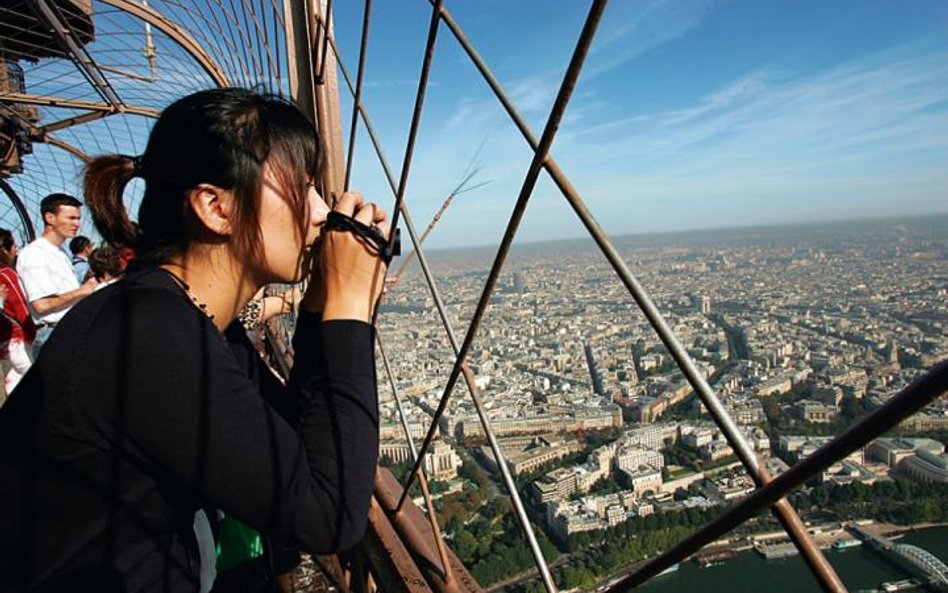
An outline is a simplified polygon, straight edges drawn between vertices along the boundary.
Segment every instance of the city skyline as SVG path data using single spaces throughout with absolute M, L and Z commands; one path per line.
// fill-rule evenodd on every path
M 815 221 L 780 221 L 769 224 L 759 224 L 697 228 L 682 230 L 610 234 L 610 239 L 614 244 L 634 243 L 651 247 L 670 246 L 683 242 L 689 245 L 693 244 L 726 243 L 734 239 L 733 234 L 742 235 L 757 233 L 786 237 L 795 233 L 831 232 L 848 229 L 859 225 L 896 230 L 902 235 L 909 231 L 907 225 L 913 225 L 912 232 L 919 232 L 920 227 L 928 227 L 926 232 L 939 233 L 942 225 L 948 224 L 948 211 L 908 216 L 882 216 L 878 217 L 827 219 Z M 592 237 L 582 229 L 576 235 L 553 239 L 541 239 L 515 242 L 511 254 L 515 256 L 522 251 L 552 245 L 579 245 L 583 247 L 598 250 Z M 492 257 L 497 248 L 496 244 L 480 244 L 461 247 L 443 247 L 425 248 L 425 252 L 437 256 L 463 252 L 484 252 L 485 257 Z M 397 265 L 400 260 L 396 258 L 393 265 Z M 509 263 L 504 269 L 510 269 Z
M 754 490 L 754 480 L 740 467 L 733 441 L 711 418 L 652 327 L 591 242 L 551 244 L 513 254 L 495 289 L 467 360 L 487 418 L 543 546 L 561 587 L 591 591 L 610 583 L 632 563 L 663 550 Z M 943 270 L 948 247 L 948 217 L 786 227 L 714 236 L 710 233 L 614 241 L 698 370 L 769 474 L 778 476 L 884 405 L 948 356 L 945 327 L 948 287 Z M 868 538 L 916 527 L 942 516 L 948 465 L 945 449 L 948 403 L 942 396 L 886 434 L 831 464 L 793 492 L 792 501 L 821 548 L 857 548 Z M 476 496 L 490 480 L 499 486 L 498 460 L 485 442 L 483 424 L 463 384 L 453 388 L 424 464 L 439 493 L 436 510 L 452 547 L 482 586 L 500 585 L 515 593 L 540 593 L 543 589 L 524 550 L 516 553 L 519 530 L 494 518 L 499 498 Z M 377 372 L 391 381 L 380 393 L 382 457 L 402 479 L 410 466 L 406 432 L 419 444 L 443 400 L 454 355 L 424 279 L 417 273 L 406 275 L 386 297 L 379 323 L 379 338 L 389 355 Z M 461 328 L 468 323 L 481 290 L 488 258 L 481 250 L 460 250 L 431 257 L 447 320 Z M 765 559 L 787 558 L 798 553 L 770 514 L 762 514 L 692 557 L 701 570 L 726 561 L 747 564 L 751 549 Z M 851 591 L 881 586 L 908 573 L 871 574 L 830 558 Z M 662 591 L 688 590 L 692 582 L 685 574 L 654 583 Z M 788 590 L 800 590 L 811 582 L 802 569 Z M 859 497 L 884 502 L 874 508 L 858 504 Z M 734 590 L 753 590 L 731 575 Z M 682 573 L 697 570 L 682 562 Z

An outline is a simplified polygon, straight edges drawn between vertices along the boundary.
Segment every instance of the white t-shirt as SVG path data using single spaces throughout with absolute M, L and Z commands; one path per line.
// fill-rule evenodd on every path
M 30 302 L 46 297 L 67 293 L 80 287 L 70 260 L 66 253 L 43 237 L 39 237 L 21 250 L 17 258 L 17 269 L 21 282 Z M 33 318 L 38 323 L 57 323 L 68 311 L 70 307 L 42 316 L 36 314 L 30 305 Z

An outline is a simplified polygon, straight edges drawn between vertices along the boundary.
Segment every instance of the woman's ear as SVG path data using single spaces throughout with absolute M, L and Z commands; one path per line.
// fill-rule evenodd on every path
M 206 229 L 218 235 L 228 236 L 234 231 L 232 226 L 234 199 L 233 192 L 208 184 L 201 184 L 190 190 L 188 197 L 191 210 Z

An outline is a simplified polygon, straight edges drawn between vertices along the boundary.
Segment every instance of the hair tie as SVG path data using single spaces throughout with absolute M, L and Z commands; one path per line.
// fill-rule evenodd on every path
M 133 176 L 143 178 L 143 155 L 141 155 L 128 157 L 131 159 L 133 166 Z

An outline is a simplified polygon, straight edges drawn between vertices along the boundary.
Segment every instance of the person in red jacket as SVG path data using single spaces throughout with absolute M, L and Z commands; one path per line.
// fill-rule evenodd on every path
M 17 247 L 12 231 L 0 228 L 0 297 L 2 297 L 2 310 L 0 316 L 0 371 L 3 377 L 3 392 L 0 396 L 0 405 L 5 401 L 6 394 L 10 393 L 29 368 L 32 362 L 30 350 L 36 334 L 36 328 L 30 314 L 26 296 L 14 267 L 17 254 Z

